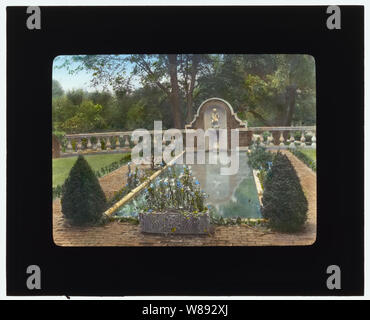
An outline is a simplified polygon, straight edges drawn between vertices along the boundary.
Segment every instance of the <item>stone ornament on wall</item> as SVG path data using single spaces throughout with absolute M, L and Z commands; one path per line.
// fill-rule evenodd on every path
M 230 149 L 231 141 L 231 129 L 244 129 L 244 132 L 239 132 L 239 141 L 243 144 L 247 144 L 247 137 L 246 139 L 247 131 L 247 123 L 240 120 L 230 104 L 226 101 L 222 99 L 218 98 L 212 98 L 204 101 L 199 107 L 194 117 L 193 121 L 189 124 L 185 126 L 185 129 L 202 129 L 205 131 L 211 128 L 218 130 L 219 129 L 227 129 L 228 141 L 228 149 Z M 205 147 L 207 151 L 209 148 L 208 142 L 209 138 L 206 136 Z
M 206 130 L 209 128 L 221 128 L 226 129 L 247 128 L 247 123 L 239 119 L 237 115 L 234 111 L 231 105 L 226 101 L 222 99 L 218 98 L 211 98 L 204 101 L 199 107 L 191 123 L 186 125 L 184 129 L 201 129 Z M 217 117 L 217 124 L 215 127 L 216 121 Z

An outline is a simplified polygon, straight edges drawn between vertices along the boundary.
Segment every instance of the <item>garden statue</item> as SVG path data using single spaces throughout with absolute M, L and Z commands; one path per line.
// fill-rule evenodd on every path
M 218 128 L 219 126 L 219 115 L 216 108 L 213 108 L 211 116 L 211 120 L 212 128 Z

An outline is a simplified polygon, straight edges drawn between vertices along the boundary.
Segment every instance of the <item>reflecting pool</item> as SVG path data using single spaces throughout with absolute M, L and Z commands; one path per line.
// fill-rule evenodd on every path
M 252 171 L 247 162 L 247 156 L 246 152 L 239 152 L 239 169 L 237 173 L 233 175 L 220 175 L 221 164 L 210 164 L 208 160 L 208 153 L 205 158 L 207 164 L 194 164 L 189 167 L 191 167 L 193 176 L 197 178 L 203 191 L 207 192 L 208 196 L 206 204 L 212 206 L 215 214 L 227 218 L 237 217 L 246 218 L 261 218 L 260 207 L 257 191 Z M 115 213 L 119 216 L 136 216 L 145 201 L 143 194 L 140 194 L 124 205 Z M 180 168 L 182 165 L 175 164 L 174 168 Z

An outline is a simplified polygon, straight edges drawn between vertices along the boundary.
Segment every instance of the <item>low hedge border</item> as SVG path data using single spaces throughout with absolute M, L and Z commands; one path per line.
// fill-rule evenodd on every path
M 289 151 L 303 162 L 310 168 L 315 172 L 316 172 L 316 161 L 315 161 L 310 158 L 305 154 L 298 149 L 295 149 L 289 148 Z

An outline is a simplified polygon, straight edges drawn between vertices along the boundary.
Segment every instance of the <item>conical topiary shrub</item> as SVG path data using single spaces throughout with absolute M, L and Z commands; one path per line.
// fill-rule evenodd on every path
M 282 155 L 279 151 L 274 158 L 271 170 L 268 173 L 264 185 L 264 190 L 262 202 L 263 204 L 262 213 L 263 217 L 269 219 L 269 225 L 273 230 L 285 232 L 296 232 L 302 230 L 303 227 L 307 219 L 308 203 L 303 191 L 298 177 L 294 168 L 286 155 Z
M 62 210 L 63 214 L 70 223 L 74 225 L 82 225 L 98 223 L 102 218 L 102 214 L 106 208 L 106 199 L 98 180 L 88 163 L 81 154 L 80 155 L 71 170 L 69 176 L 64 183 L 61 200 Z

